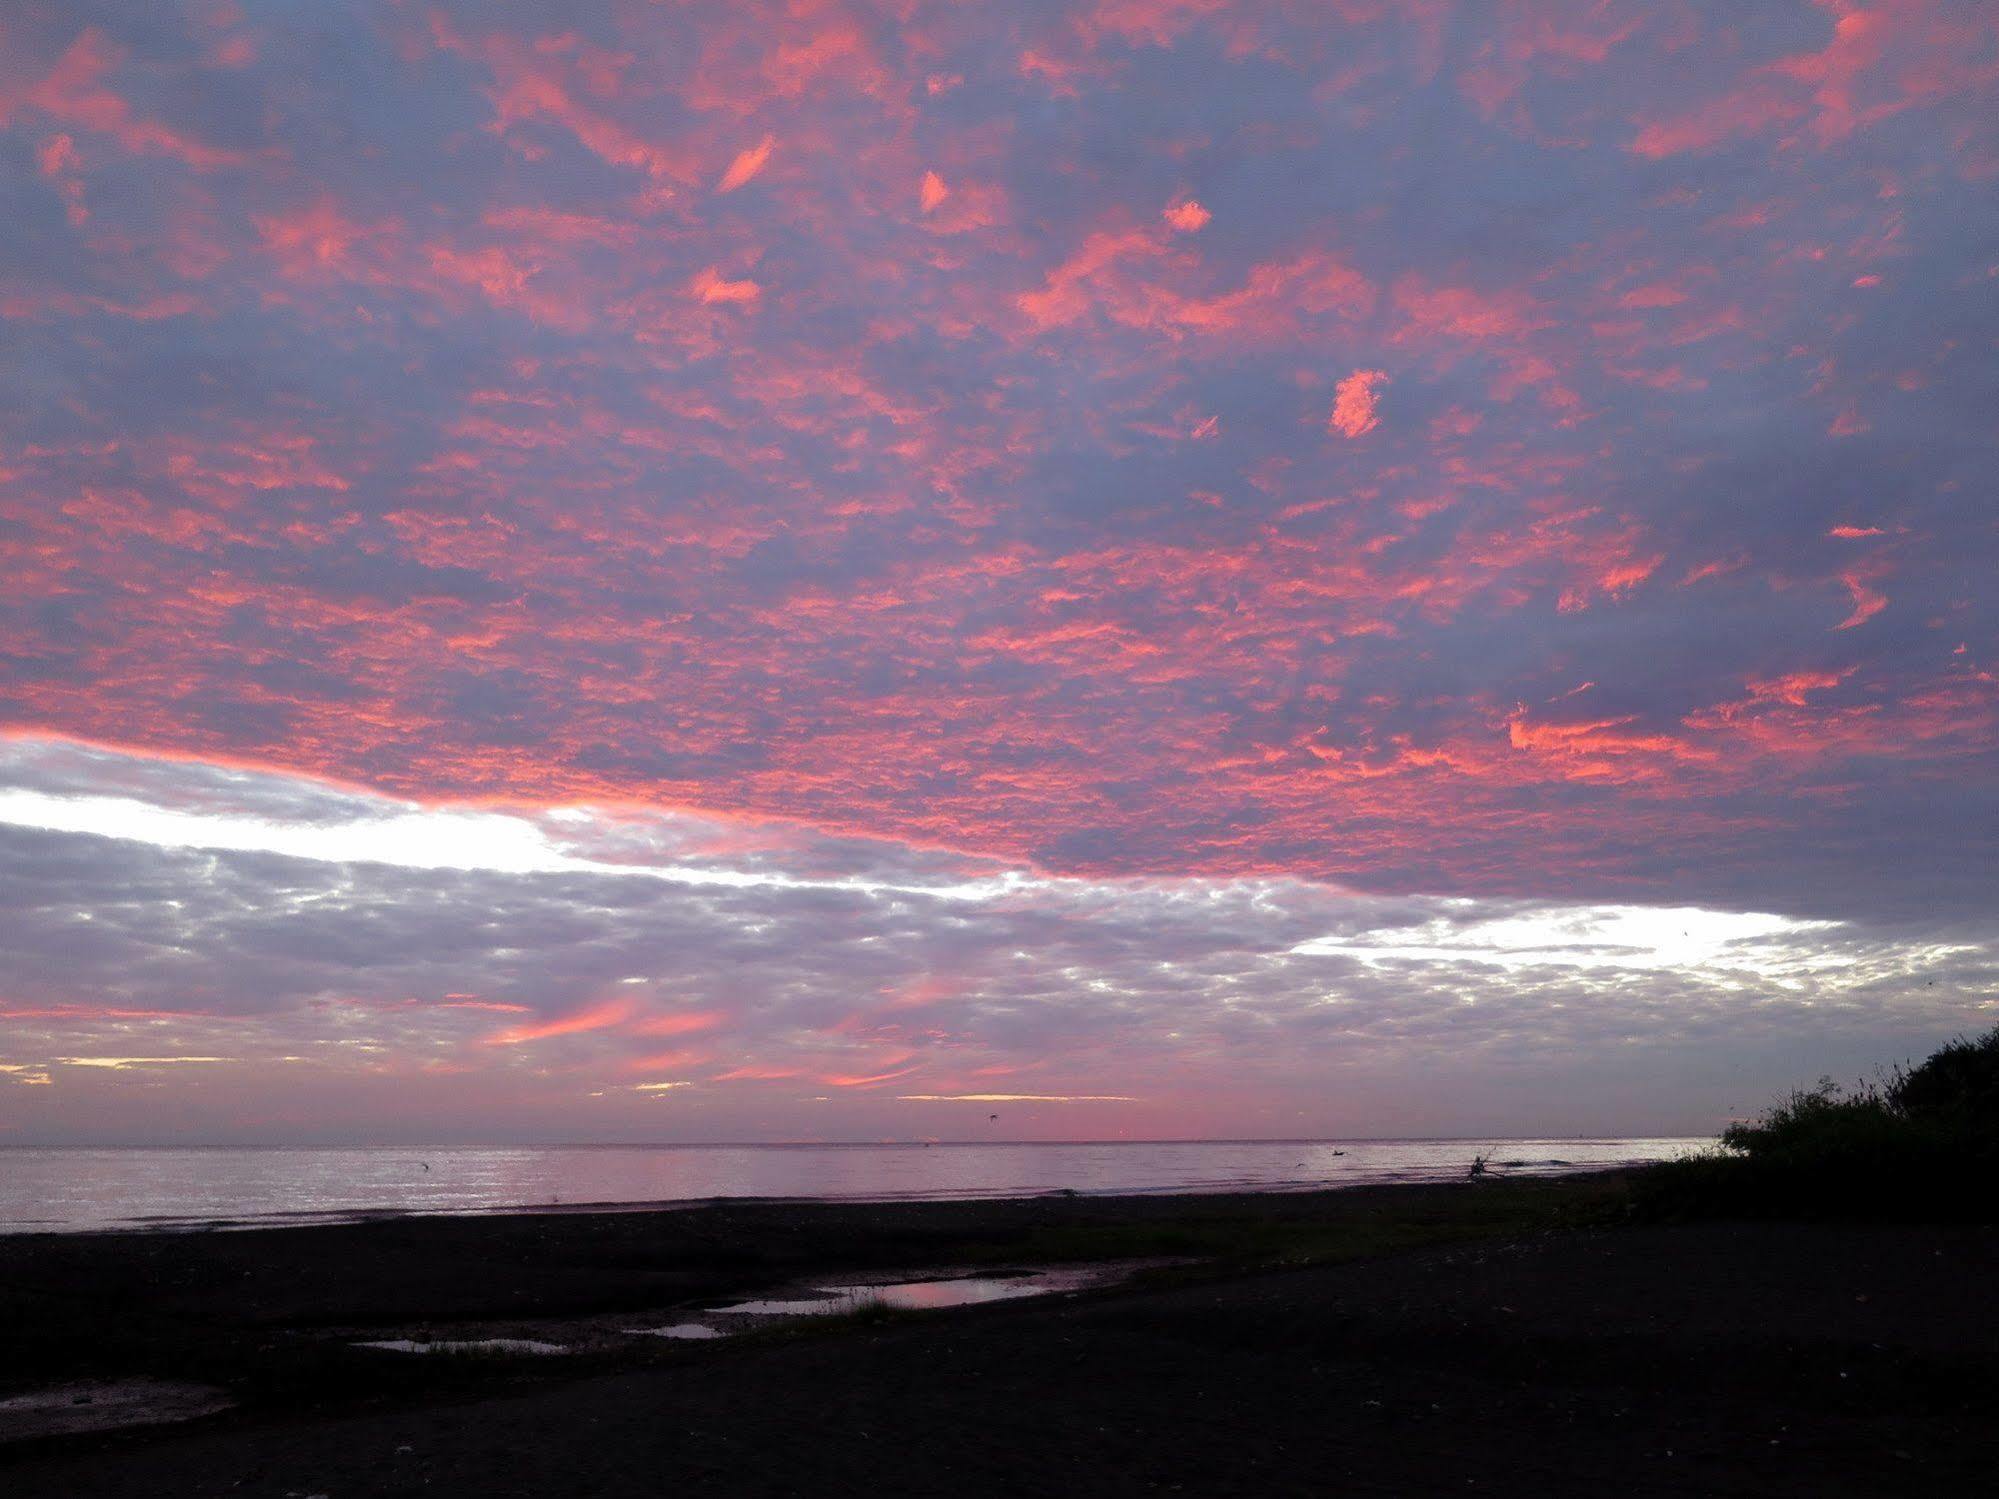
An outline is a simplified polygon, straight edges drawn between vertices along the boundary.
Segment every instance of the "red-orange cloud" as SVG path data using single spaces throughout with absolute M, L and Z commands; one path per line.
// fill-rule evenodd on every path
M 1388 380 L 1386 373 L 1378 370 L 1357 370 L 1340 381 L 1336 387 L 1335 402 L 1328 424 L 1330 428 L 1350 439 L 1360 438 L 1379 426 L 1378 391 Z

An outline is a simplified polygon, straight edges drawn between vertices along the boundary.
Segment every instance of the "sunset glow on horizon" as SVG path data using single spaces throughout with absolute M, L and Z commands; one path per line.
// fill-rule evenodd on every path
M 1797 1079 L 1913 1054 L 1999 1017 L 1999 17 L 1974 0 L 1406 0 L 1093 0 L 697 3 L 26 4 L 0 19 L 0 612 L 0 1142 L 1127 1138 L 1707 1131 Z

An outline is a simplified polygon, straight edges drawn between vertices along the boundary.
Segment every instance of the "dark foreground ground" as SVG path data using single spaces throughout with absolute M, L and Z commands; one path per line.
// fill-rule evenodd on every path
M 0 1448 L 0 1492 L 23 1499 L 125 1495 L 1067 1495 L 1071 1494 L 1932 1495 L 1987 1493 L 1999 1447 L 1999 1229 L 1715 1223 L 1619 1227 L 1620 1185 L 1599 1180 L 1256 1199 L 1167 1199 L 881 1208 L 769 1208 L 564 1219 L 465 1220 L 173 1239 L 0 1240 L 0 1273 L 37 1368 L 0 1350 L 0 1377 L 20 1389 L 68 1358 L 49 1337 L 92 1277 L 145 1331 L 96 1370 L 199 1374 L 229 1383 L 245 1407 L 191 1427 Z M 1033 1259 L 1195 1251 L 1225 1262 L 1104 1293 L 642 1351 L 642 1364 L 443 1368 L 441 1360 L 348 1357 L 352 1328 L 393 1325 L 413 1308 L 433 1330 L 519 1328 L 615 1307 L 654 1307 L 820 1268 Z

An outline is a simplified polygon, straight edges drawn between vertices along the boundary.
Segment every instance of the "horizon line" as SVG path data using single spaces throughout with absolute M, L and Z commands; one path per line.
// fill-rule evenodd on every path
M 1103 1138 L 978 1140 L 932 1138 L 855 1140 L 575 1141 L 491 1143 L 385 1142 L 163 1142 L 141 1143 L 0 1141 L 0 1150 L 428 1150 L 437 1152 L 511 1150 L 910 1148 L 946 1147 L 1067 1147 L 1071 1146 L 1452 1144 L 1482 1141 L 1583 1140 L 1695 1140 L 1717 1138 L 1720 1132 L 1685 1134 L 1584 1132 L 1578 1133 L 1486 1134 L 1452 1135 Z

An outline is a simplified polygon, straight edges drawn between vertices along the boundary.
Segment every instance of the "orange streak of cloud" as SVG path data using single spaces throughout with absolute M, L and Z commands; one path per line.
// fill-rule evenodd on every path
M 1853 611 L 1834 628 L 1838 630 L 1852 629 L 1873 618 L 1887 606 L 1888 598 L 1871 585 L 1871 581 L 1857 572 L 1841 574 L 1841 579 L 1853 597 Z
M 768 163 L 776 144 L 776 136 L 766 134 L 756 147 L 743 150 L 736 155 L 716 185 L 715 191 L 719 194 L 731 193 L 742 187 L 758 175 Z
M 608 1000 L 573 1011 L 566 1015 L 524 1023 L 498 1031 L 486 1038 L 487 1045 L 509 1046 L 556 1037 L 605 1029 L 618 1025 L 631 1015 L 634 1006 L 627 1000 Z
M 689 293 L 705 304 L 746 304 L 755 302 L 761 297 L 762 287 L 753 280 L 725 280 L 714 267 L 707 267 L 697 274 L 689 284 Z

